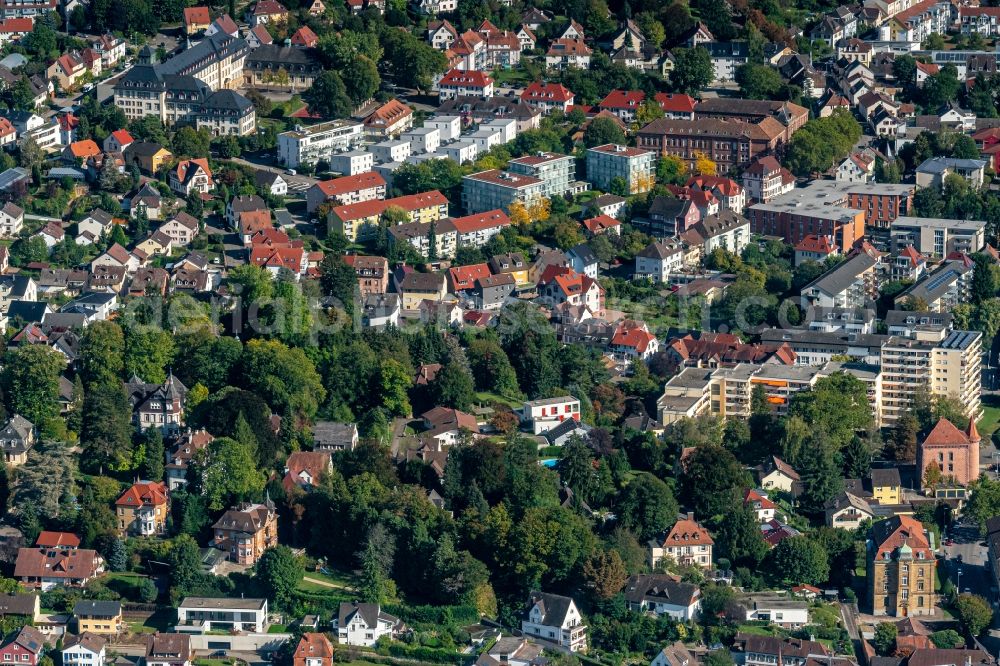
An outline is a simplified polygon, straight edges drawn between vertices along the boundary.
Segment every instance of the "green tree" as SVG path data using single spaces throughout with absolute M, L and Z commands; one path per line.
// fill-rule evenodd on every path
M 125 331 L 125 348 L 124 367 L 127 377 L 136 376 L 149 383 L 161 384 L 167 379 L 167 367 L 174 355 L 174 340 L 170 333 L 157 326 L 145 326 L 136 324 L 128 327 Z
M 962 625 L 971 636 L 978 637 L 985 629 L 991 625 L 993 617 L 993 609 L 987 600 L 980 596 L 968 593 L 964 593 L 959 596 L 954 605 L 956 613 Z
M 302 98 L 306 103 L 310 112 L 330 119 L 345 118 L 350 117 L 354 107 L 342 77 L 338 72 L 331 70 L 326 70 L 316 78 L 310 88 L 302 94 Z
M 803 536 L 796 536 L 782 540 L 765 558 L 765 568 L 775 580 L 792 584 L 803 584 L 818 585 L 827 581 L 830 574 L 827 554 L 822 545 Z
M 175 600 L 187 595 L 187 591 L 195 588 L 201 577 L 201 558 L 198 544 L 190 535 L 182 534 L 174 538 L 168 559 L 170 578 L 171 595 Z
M 152 481 L 162 481 L 164 476 L 165 454 L 163 438 L 158 428 L 150 428 L 144 435 L 145 457 L 142 464 L 141 471 L 143 478 Z
M 210 149 L 211 137 L 207 130 L 197 130 L 190 126 L 183 126 L 172 136 L 171 145 L 174 154 L 182 158 L 186 157 L 193 158 L 204 158 L 209 156 Z
M 814 437 L 812 442 L 813 454 L 804 457 L 800 472 L 802 479 L 803 491 L 800 497 L 800 502 L 803 512 L 814 515 L 822 515 L 827 503 L 842 490 L 842 480 L 841 471 L 834 458 L 834 453 L 827 444 L 823 443 L 819 437 Z
M 275 409 L 287 415 L 302 418 L 312 418 L 327 395 L 313 363 L 301 348 L 291 348 L 277 341 L 254 339 L 245 345 L 241 364 L 244 378 L 249 389 L 255 391 Z
M 958 632 L 952 629 L 932 632 L 930 639 L 934 646 L 940 649 L 952 649 L 964 647 L 965 641 Z
M 894 653 L 898 630 L 895 624 L 891 622 L 881 622 L 877 625 L 873 641 L 873 645 L 877 653 L 881 656 L 890 656 Z
M 64 357 L 58 352 L 44 345 L 22 345 L 8 353 L 3 373 L 3 389 L 8 401 L 10 413 L 19 414 L 37 426 L 58 414 L 59 378 L 65 366 Z
M 777 70 L 768 65 L 748 63 L 739 67 L 735 74 L 735 79 L 741 90 L 743 97 L 750 99 L 774 99 L 785 86 L 784 82 Z
M 213 440 L 205 451 L 199 452 L 197 465 L 203 480 L 203 489 L 212 510 L 219 510 L 225 508 L 237 501 L 254 499 L 263 492 L 266 479 L 257 467 L 253 452 L 249 446 L 228 437 L 221 437 Z
M 952 157 L 960 159 L 978 159 L 980 155 L 980 151 L 972 137 L 964 134 L 959 134 L 955 139 L 952 148 Z
M 81 338 L 78 365 L 79 371 L 86 387 L 91 387 L 98 384 L 115 384 L 120 382 L 124 366 L 125 348 L 124 335 L 120 326 L 111 321 L 103 320 L 95 322 L 86 328 Z
M 670 528 L 676 521 L 679 508 L 672 492 L 668 486 L 651 474 L 643 473 L 635 476 L 621 492 L 618 504 L 618 515 L 621 526 L 632 531 L 643 541 L 659 535 Z
M 300 557 L 296 556 L 288 546 L 280 545 L 266 549 L 255 566 L 254 580 L 265 592 L 268 598 L 273 600 L 279 608 L 286 608 L 292 602 L 296 588 L 304 576 L 304 567 Z
M 362 104 L 373 97 L 379 88 L 381 81 L 375 62 L 363 55 L 357 55 L 352 61 L 349 67 L 340 70 L 347 95 L 355 106 Z
M 81 442 L 84 448 L 82 462 L 85 467 L 99 472 L 106 468 L 117 471 L 133 469 L 131 436 L 132 432 L 131 408 L 126 397 L 123 385 L 119 382 L 94 384 L 89 388 L 85 397 L 81 437 Z M 95 323 L 89 330 L 94 329 Z
M 467 355 L 477 389 L 483 391 L 494 391 L 502 396 L 513 399 L 517 399 L 523 396 L 518 385 L 516 373 L 507 355 L 497 342 L 492 339 L 480 338 L 470 342 L 467 351 Z
M 382 407 L 389 413 L 396 416 L 402 416 L 409 415 L 412 410 L 408 396 L 408 391 L 412 383 L 412 378 L 399 361 L 390 358 L 382 361 L 379 366 L 379 375 L 378 384 L 381 391 L 381 397 Z
M 796 393 L 793 397 L 789 406 L 789 415 L 801 417 L 817 429 L 825 432 L 835 447 L 839 449 L 846 445 L 857 432 L 868 430 L 872 424 L 871 407 L 867 397 L 867 386 L 855 377 L 846 373 L 835 373 L 816 382 L 812 389 Z
M 963 514 L 979 525 L 981 532 L 985 529 L 987 520 L 1000 514 L 1000 481 L 995 481 L 984 475 L 969 484 L 969 498 L 963 510 Z
M 711 83 L 714 77 L 714 70 L 709 52 L 700 46 L 692 48 L 680 48 L 674 50 L 675 63 L 670 75 L 671 86 L 675 91 L 693 95 L 697 94 Z
M 228 272 L 227 281 L 234 293 L 238 295 L 245 307 L 255 303 L 264 304 L 272 298 L 274 291 L 274 284 L 270 273 L 257 265 L 248 263 L 234 268 Z
M 685 459 L 681 481 L 682 498 L 694 511 L 696 515 L 704 519 L 725 514 L 740 504 L 742 490 L 752 485 L 748 473 L 730 451 L 718 445 L 699 446 Z
M 111 543 L 110 549 L 107 556 L 108 565 L 111 571 L 116 572 L 123 572 L 127 570 L 128 564 L 128 552 L 125 543 L 120 539 L 114 539 Z
M 754 512 L 744 507 L 734 507 L 724 515 L 716 533 L 716 540 L 719 550 L 719 555 L 728 559 L 736 566 L 744 566 L 755 569 L 768 553 L 769 547 L 761 535 L 760 525 Z
M 615 144 L 624 145 L 626 141 L 624 133 L 620 125 L 613 119 L 605 117 L 601 117 L 592 119 L 586 128 L 583 139 L 584 143 L 587 148 L 608 144 Z
M 469 411 L 476 399 L 473 378 L 467 367 L 455 361 L 450 361 L 442 367 L 431 384 L 432 391 L 435 396 L 435 404 L 454 408 L 463 411 Z

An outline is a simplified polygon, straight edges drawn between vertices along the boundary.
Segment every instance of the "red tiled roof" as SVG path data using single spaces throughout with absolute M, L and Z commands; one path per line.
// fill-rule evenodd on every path
M 433 206 L 448 206 L 448 199 L 437 190 L 385 200 L 374 200 L 334 207 L 332 211 L 337 218 L 343 221 L 362 219 L 380 215 L 390 206 L 395 206 L 407 211 L 412 212 Z
M 679 546 L 695 544 L 701 544 L 710 545 L 714 542 L 708 531 L 694 520 L 688 518 L 684 518 L 677 521 L 671 529 L 663 542 L 663 547 Z
M 641 354 L 645 353 L 651 343 L 656 340 L 655 336 L 645 329 L 644 325 L 638 323 L 638 322 L 625 320 L 619 324 L 614 333 L 611 342 L 612 345 L 632 348 Z
M 766 497 L 755 490 L 749 488 L 744 495 L 743 502 L 745 506 L 751 503 L 759 503 L 761 510 L 772 510 L 777 509 L 777 505 Z
M 315 46 L 318 40 L 317 34 L 307 26 L 302 26 L 293 34 L 290 41 L 294 45 L 309 47 Z
M 125 146 L 136 141 L 126 129 L 120 129 L 111 133 L 111 137 L 112 135 L 120 145 Z
M 184 21 L 187 26 L 196 25 L 209 25 L 211 21 L 208 7 L 188 7 L 184 9 Z
M 603 109 L 637 109 L 643 104 L 646 94 L 642 91 L 613 90 L 597 105 Z
M 829 236 L 819 236 L 812 234 L 804 237 L 794 248 L 796 252 L 804 252 L 817 253 L 825 255 L 832 254 L 837 250 L 837 246 L 834 244 Z
M 76 548 L 80 546 L 81 540 L 77 535 L 68 532 L 50 531 L 41 531 L 36 540 L 35 545 L 41 547 L 63 547 Z
M 529 102 L 560 102 L 565 103 L 574 100 L 574 93 L 559 83 L 544 83 L 537 81 L 531 84 L 522 92 L 521 97 L 522 101 Z
M 364 121 L 365 125 L 390 125 L 407 116 L 412 115 L 412 109 L 405 104 L 394 98 L 390 100 L 370 114 Z
M 72 155 L 77 158 L 86 158 L 100 155 L 102 151 L 92 139 L 85 139 L 87 140 L 78 141 L 70 144 L 69 149 Z
M 481 263 L 472 265 L 449 268 L 449 277 L 455 291 L 460 291 L 472 289 L 479 278 L 490 276 L 492 273 L 487 263 Z
M 595 217 L 584 220 L 583 225 L 592 233 L 596 234 L 604 230 L 619 226 L 621 225 L 620 221 L 605 214 L 602 214 Z
M 593 52 L 582 40 L 567 38 L 560 38 L 553 41 L 547 53 L 548 56 L 556 57 L 563 56 L 589 55 Z
M 330 180 L 317 182 L 315 186 L 327 197 L 332 197 L 363 190 L 386 186 L 386 182 L 382 176 L 375 172 L 367 172 L 350 176 L 346 176 Z
M 724 196 L 730 197 L 739 195 L 743 188 L 734 180 L 723 176 L 716 176 L 698 175 L 690 178 L 686 184 L 687 187 L 698 187 L 712 191 L 717 190 Z
M 301 268 L 304 249 L 300 247 L 284 247 L 259 244 L 252 247 L 250 258 L 250 262 L 263 268 L 285 268 L 298 274 Z
M 469 233 L 498 226 L 505 227 L 510 225 L 510 220 L 506 213 L 499 209 L 495 209 L 490 211 L 452 219 L 452 223 L 456 229 L 460 234 Z
M 688 95 L 679 93 L 663 93 L 661 92 L 654 95 L 654 100 L 658 102 L 662 110 L 666 113 L 693 113 L 696 101 Z
M 166 505 L 168 499 L 166 486 L 161 482 L 138 482 L 134 484 L 120 496 L 116 502 L 116 506 L 129 507 L 152 506 Z
M 485 88 L 492 84 L 493 80 L 489 75 L 477 70 L 464 71 L 456 69 L 452 69 L 440 80 L 439 87 L 450 87 Z
M 31 32 L 33 28 L 33 18 L 27 17 L 19 17 L 17 18 L 10 18 L 0 22 L 0 33 L 14 34 Z
M 945 446 L 968 445 L 970 442 L 968 435 L 947 419 L 941 417 L 923 442 L 923 446 Z

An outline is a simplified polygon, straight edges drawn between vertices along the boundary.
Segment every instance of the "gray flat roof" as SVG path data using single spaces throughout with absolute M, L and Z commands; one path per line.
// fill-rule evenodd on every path
M 225 609 L 252 610 L 262 610 L 266 603 L 266 599 L 256 598 L 219 598 L 197 597 L 185 597 L 178 608 L 191 609 L 212 609 L 216 610 Z
M 986 221 L 936 218 L 925 218 L 906 216 L 898 216 L 890 225 L 890 229 L 894 230 L 900 227 L 935 228 L 945 228 L 959 230 L 969 230 L 976 231 L 985 229 Z

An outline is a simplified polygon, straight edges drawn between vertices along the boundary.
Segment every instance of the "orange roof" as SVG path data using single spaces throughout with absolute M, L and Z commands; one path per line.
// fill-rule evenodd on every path
M 9 134 L 16 133 L 16 129 L 8 119 L 4 118 L 0 118 L 0 136 L 5 136 Z
M 251 236 L 251 245 L 291 245 L 291 240 L 285 232 L 279 229 L 270 226 L 267 228 L 256 232 Z M 301 246 L 301 240 L 297 243 Z
M 211 21 L 208 7 L 200 7 L 188 7 L 184 9 L 184 21 L 186 26 L 201 25 L 209 26 Z
M 449 269 L 449 275 L 454 291 L 461 291 L 473 288 L 477 279 L 490 276 L 492 274 L 488 264 L 482 263 L 467 266 L 453 267 Z
M 683 518 L 677 521 L 667 535 L 663 542 L 663 547 L 679 546 L 695 544 L 701 544 L 710 545 L 714 542 L 708 531 L 693 519 L 690 513 L 687 518 Z
M 21 18 L 10 18 L 0 22 L 0 33 L 27 33 L 32 31 L 33 27 L 33 19 L 29 17 L 23 17 Z
M 331 212 L 341 221 L 364 219 L 380 215 L 390 206 L 395 206 L 411 212 L 434 206 L 448 206 L 448 200 L 437 190 L 412 195 L 408 195 L 386 200 L 373 200 L 334 207 Z
M 302 26 L 291 36 L 291 43 L 294 45 L 309 47 L 315 46 L 318 40 L 317 35 L 307 26 Z
M 911 266 L 915 267 L 924 261 L 923 257 L 912 245 L 909 245 L 901 251 L 898 256 L 908 259 Z
M 745 492 L 743 502 L 745 506 L 751 503 L 759 503 L 760 509 L 765 510 L 777 509 L 777 505 L 762 494 L 753 489 L 749 489 Z
M 613 218 L 606 214 L 602 214 L 595 217 L 584 220 L 583 224 L 591 233 L 596 234 L 608 229 L 620 226 L 621 222 L 617 219 Z
M 208 177 L 211 184 L 212 174 L 206 158 L 193 158 L 181 161 L 177 164 L 175 172 L 177 177 L 180 182 L 184 182 L 188 172 L 192 165 L 199 167 Z
M 116 500 L 116 505 L 124 507 L 154 506 L 165 505 L 168 498 L 166 486 L 161 482 L 144 482 L 136 482 Z
M 400 119 L 412 115 L 412 109 L 405 104 L 394 98 L 390 100 L 370 114 L 364 121 L 366 125 L 390 125 L 396 122 Z
M 883 558 L 905 544 L 916 553 L 922 551 L 925 559 L 932 559 L 928 541 L 925 535 L 923 525 L 913 517 L 905 515 L 896 515 L 889 519 L 878 523 L 873 528 L 873 540 L 877 546 L 876 557 Z
M 490 211 L 452 219 L 452 223 L 456 229 L 460 234 L 464 234 L 500 226 L 501 227 L 509 226 L 511 222 L 508 216 L 501 209 L 496 209 Z
M 808 252 L 826 255 L 833 253 L 837 250 L 837 246 L 834 244 L 829 236 L 819 236 L 811 234 L 804 237 L 794 248 L 796 252 Z
M 646 96 L 644 91 L 638 91 L 613 90 L 600 102 L 599 107 L 603 109 L 638 109 L 643 103 Z
M 297 646 L 293 658 L 295 664 L 303 663 L 308 663 L 308 660 L 319 659 L 327 660 L 332 659 L 333 653 L 332 644 L 325 634 L 321 633 L 307 632 L 303 633 Z
M 271 228 L 271 215 L 268 209 L 261 210 L 245 211 L 240 214 L 239 219 L 241 231 L 243 235 L 252 234 L 266 229 Z
M 655 336 L 645 329 L 645 325 L 632 321 L 626 320 L 621 322 L 615 331 L 611 341 L 611 345 L 633 348 L 640 354 L 645 353 L 651 343 L 656 340 Z
M 79 547 L 81 540 L 77 535 L 68 532 L 48 531 L 41 531 L 34 544 L 39 547 L 67 547 L 74 548 Z
M 87 158 L 99 155 L 102 152 L 94 140 L 89 139 L 75 142 L 69 145 L 69 149 L 72 155 L 77 158 Z
M 583 55 L 590 55 L 592 52 L 581 39 L 560 38 L 553 41 L 547 53 L 548 56 Z
M 318 182 L 315 186 L 327 197 L 333 197 L 345 194 L 351 192 L 386 186 L 386 182 L 382 176 L 375 172 L 367 172 L 359 174 Z
M 135 140 L 131 135 L 126 129 L 120 129 L 110 133 L 120 145 L 125 146 L 134 142 Z
M 686 184 L 687 187 L 698 187 L 709 190 L 718 190 L 721 195 L 729 197 L 737 196 L 742 192 L 742 188 L 735 180 L 721 176 L 714 176 L 698 175 L 690 178 Z

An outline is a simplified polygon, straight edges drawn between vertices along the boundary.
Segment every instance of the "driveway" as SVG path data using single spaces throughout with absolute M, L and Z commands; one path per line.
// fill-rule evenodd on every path
M 256 169 L 280 174 L 282 178 L 288 185 L 290 197 L 304 198 L 306 191 L 319 180 L 306 175 L 299 174 L 293 175 L 288 174 L 286 169 L 274 163 L 273 155 L 255 155 L 236 158 L 231 158 L 229 161 Z

